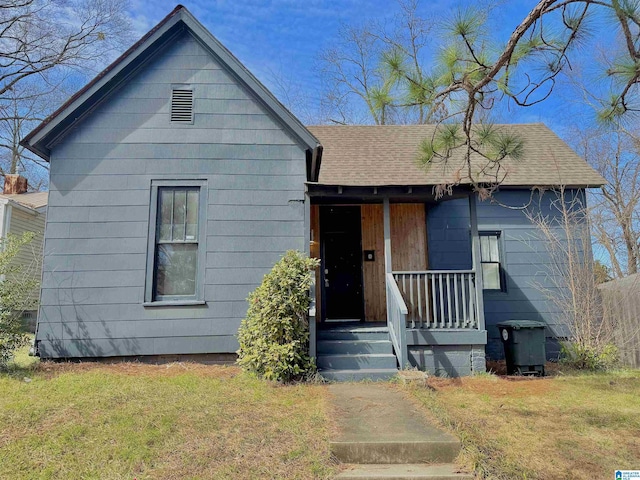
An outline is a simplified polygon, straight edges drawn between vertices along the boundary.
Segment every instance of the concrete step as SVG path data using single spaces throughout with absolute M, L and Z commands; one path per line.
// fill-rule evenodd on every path
M 348 465 L 346 469 L 337 475 L 336 479 L 367 480 L 461 480 L 473 480 L 473 474 L 463 473 L 454 465 L 450 464 L 426 465 L 428 464 L 404 464 L 400 465 L 388 464 L 368 464 L 364 465 Z
M 318 355 L 341 354 L 393 354 L 392 344 L 390 340 L 323 340 L 317 342 L 317 349 Z
M 343 463 L 364 464 L 405 464 L 428 463 L 452 463 L 460 452 L 460 443 L 456 440 L 435 440 L 413 440 L 401 441 L 397 440 L 365 441 L 334 441 L 330 442 L 331 453 Z
M 325 330 L 321 329 L 317 331 L 317 338 L 319 341 L 328 340 L 369 340 L 376 341 L 389 340 L 389 335 L 388 328 L 384 327 L 372 327 L 368 328 L 362 327 L 341 327 L 339 328 L 333 328 Z
M 355 355 L 345 354 L 318 355 L 316 360 L 319 370 L 327 369 L 347 370 L 368 369 L 397 369 L 397 361 L 395 355 L 388 353 L 386 354 L 353 354 Z
M 397 375 L 398 370 L 395 368 L 391 369 L 362 369 L 350 370 L 328 369 L 320 371 L 320 375 L 328 381 L 339 382 L 377 381 L 386 381 Z

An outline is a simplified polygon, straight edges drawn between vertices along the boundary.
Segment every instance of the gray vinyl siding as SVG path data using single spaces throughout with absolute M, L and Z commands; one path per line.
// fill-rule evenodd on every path
M 186 33 L 134 76 L 52 148 L 49 206 L 46 234 L 43 283 L 37 340 L 42 357 L 80 357 L 171 354 L 232 353 L 239 347 L 235 335 L 247 309 L 246 297 L 287 249 L 304 249 L 304 183 L 306 179 L 305 151 L 260 104 L 191 36 Z M 206 180 L 207 188 L 204 288 L 204 306 L 143 307 L 144 297 L 151 188 L 152 180 Z M 194 88 L 194 125 L 169 123 L 171 84 L 187 84 Z
M 506 208 L 500 205 L 477 201 L 478 227 L 480 231 L 500 231 L 503 265 L 506 292 L 484 292 L 484 309 L 488 338 L 487 353 L 490 358 L 504 358 L 503 349 L 496 324 L 506 320 L 534 320 L 544 322 L 547 326 L 547 351 L 549 358 L 557 358 L 558 352 L 554 337 L 566 335 L 566 330 L 560 322 L 558 307 L 541 291 L 541 287 L 551 290 L 555 287 L 549 283 L 549 268 L 550 256 L 545 242 L 522 210 Z M 468 200 L 448 200 L 429 208 L 427 216 L 429 267 L 433 269 L 471 269 L 471 260 Z M 515 207 L 530 204 L 529 209 L 551 217 L 559 215 L 559 211 L 551 203 L 558 198 L 551 192 L 540 196 L 536 194 L 530 203 L 530 190 L 509 190 L 496 193 L 495 199 L 502 204 Z M 584 191 L 575 191 L 566 193 L 580 195 L 584 200 Z

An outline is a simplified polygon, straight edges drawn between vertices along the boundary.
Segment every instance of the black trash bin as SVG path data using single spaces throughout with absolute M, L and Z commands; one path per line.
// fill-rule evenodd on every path
M 517 374 L 522 375 L 537 375 L 544 376 L 544 368 L 546 360 L 545 341 L 545 325 L 540 322 L 525 320 L 513 320 L 497 324 L 504 347 L 507 369 L 509 375 Z

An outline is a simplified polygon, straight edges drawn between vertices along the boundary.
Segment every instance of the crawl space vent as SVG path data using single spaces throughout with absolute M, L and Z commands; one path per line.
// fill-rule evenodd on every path
M 191 123 L 193 120 L 193 90 L 187 89 L 172 89 L 171 110 L 171 121 L 181 123 Z

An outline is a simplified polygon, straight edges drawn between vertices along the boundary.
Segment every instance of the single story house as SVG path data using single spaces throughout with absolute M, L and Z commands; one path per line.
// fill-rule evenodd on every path
M 3 192 L 0 196 L 0 239 L 6 239 L 8 235 L 21 236 L 27 232 L 32 232 L 34 236 L 30 244 L 23 247 L 16 256 L 14 262 L 21 267 L 21 274 L 40 282 L 42 271 L 42 255 L 48 192 L 28 192 L 28 182 L 26 178 L 16 174 L 6 174 L 4 183 Z M 29 330 L 34 331 L 36 322 L 37 310 L 37 305 L 35 309 L 29 308 L 23 312 L 24 321 Z M 31 298 L 35 304 L 38 296 L 37 290 Z
M 546 322 L 550 339 L 562 334 L 552 304 L 529 284 L 545 254 L 541 240 L 519 241 L 536 230 L 520 211 L 479 200 L 464 178 L 442 199 L 434 195 L 434 185 L 453 180 L 454 169 L 421 169 L 415 162 L 421 141 L 433 131 L 434 126 L 304 126 L 224 47 L 183 7 L 179 7 L 23 140 L 23 145 L 50 162 L 50 191 L 45 241 L 44 271 L 36 343 L 41 358 L 79 358 L 233 354 L 238 347 L 236 333 L 247 309 L 246 298 L 287 249 L 298 249 L 321 258 L 310 325 L 311 351 L 325 375 L 331 378 L 383 377 L 409 364 L 447 375 L 460 375 L 485 369 L 485 356 L 501 357 L 496 322 L 505 319 L 534 319 Z M 495 198 L 509 205 L 525 205 L 537 186 L 565 185 L 582 197 L 585 188 L 602 185 L 603 179 L 543 124 L 500 126 L 526 138 L 526 158 L 507 164 L 509 172 Z M 534 193 L 534 204 L 552 214 L 551 197 Z

